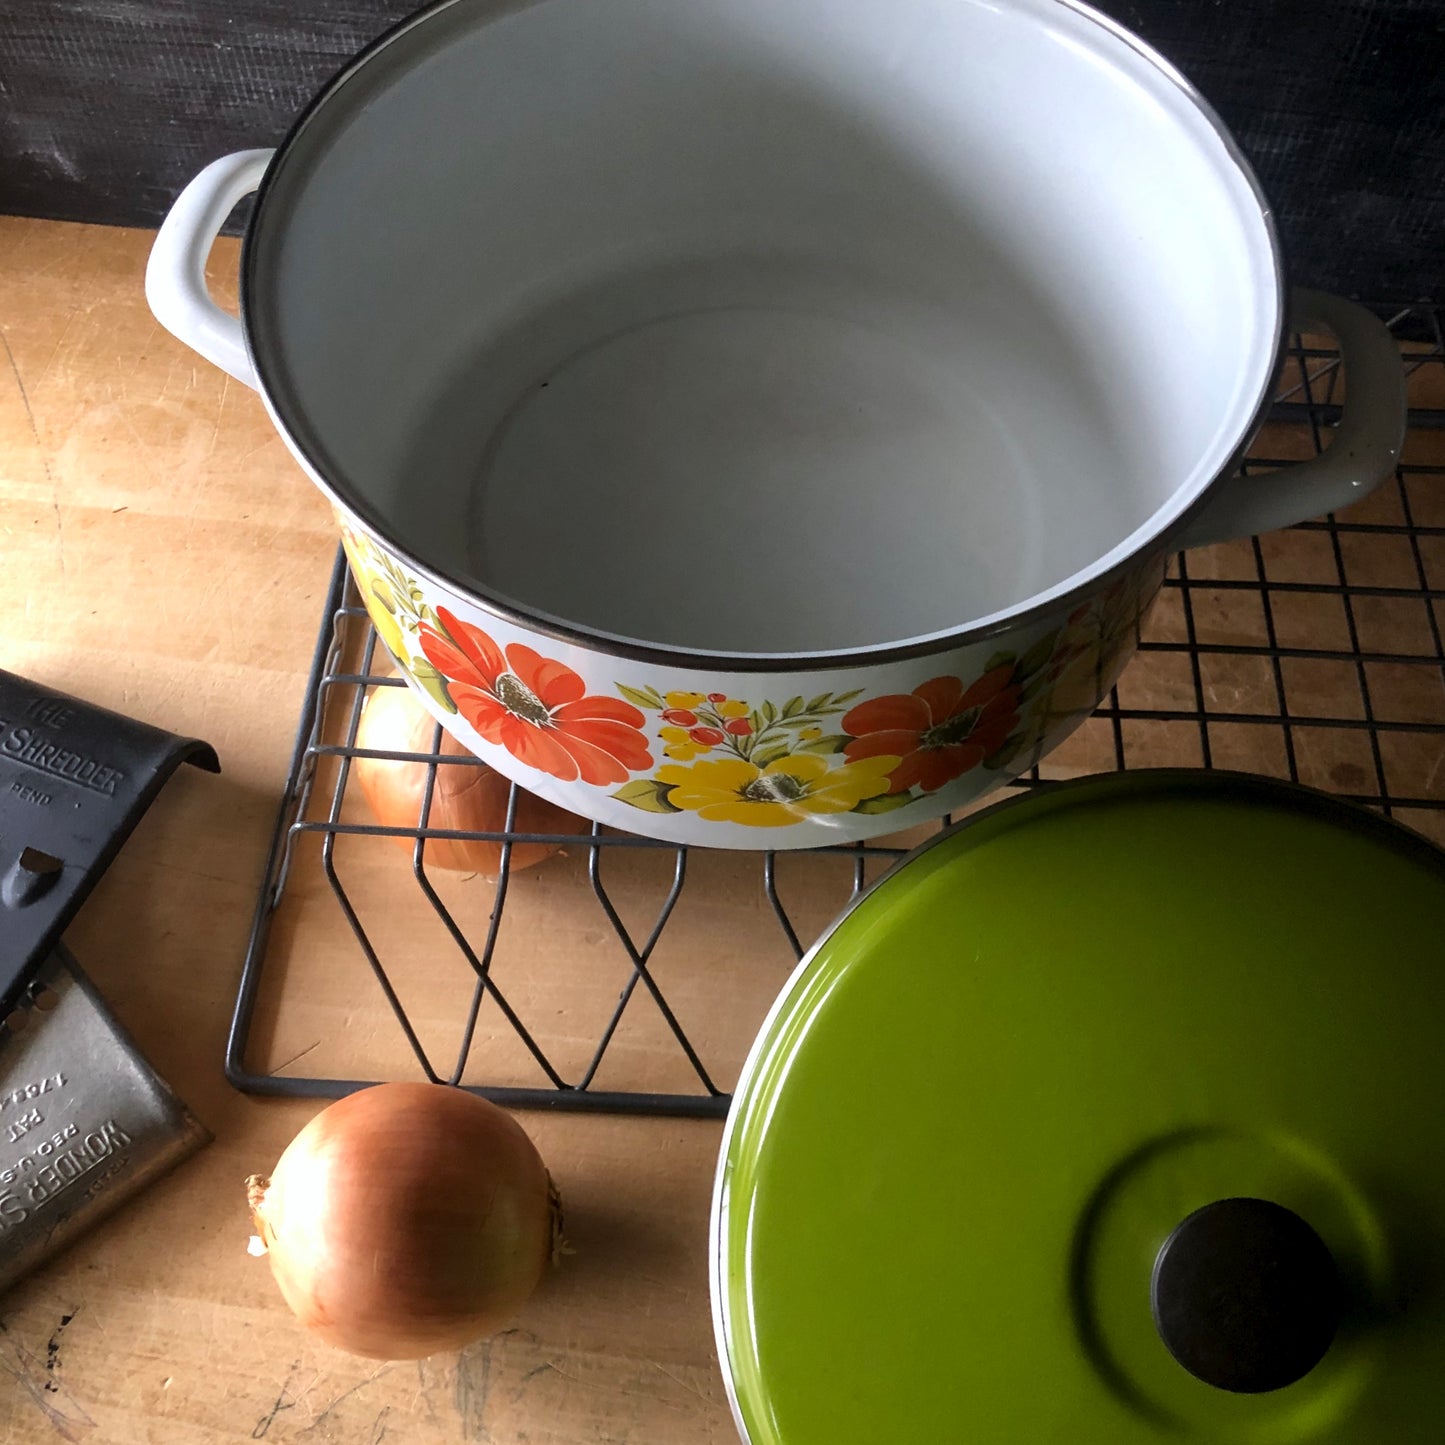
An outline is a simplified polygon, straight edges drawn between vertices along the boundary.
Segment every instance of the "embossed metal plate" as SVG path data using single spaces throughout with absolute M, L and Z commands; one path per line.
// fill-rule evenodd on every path
M 9 1028 L 0 1029 L 0 1292 L 146 1186 L 206 1143 L 211 1137 L 138 1051 L 67 950 L 59 946 L 42 965 L 31 987 L 39 1004 L 13 1012 Z

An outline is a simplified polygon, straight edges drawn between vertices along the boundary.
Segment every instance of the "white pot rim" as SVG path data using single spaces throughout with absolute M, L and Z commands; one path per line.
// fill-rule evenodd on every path
M 268 164 L 244 238 L 240 275 L 241 327 L 259 392 L 271 420 L 314 483 L 342 513 L 420 577 L 498 619 L 559 642 L 631 660 L 676 667 L 764 673 L 794 673 L 899 662 L 987 642 L 1075 608 L 1151 557 L 1167 550 L 1208 505 L 1214 483 L 1234 471 L 1270 406 L 1275 369 L 1285 341 L 1287 288 L 1283 260 L 1271 206 L 1243 150 L 1212 106 L 1176 67 L 1127 28 L 1080 0 L 1045 0 L 1108 33 L 1169 84 L 1183 104 L 1204 121 L 1253 200 L 1271 260 L 1273 285 L 1270 360 L 1248 413 L 1207 478 L 1183 485 L 1152 517 L 1087 568 L 1024 601 L 949 629 L 864 647 L 800 652 L 757 653 L 670 646 L 608 632 L 528 606 L 432 563 L 398 540 L 381 512 L 334 475 L 321 452 L 301 439 L 297 409 L 286 402 L 275 382 L 277 369 L 252 330 L 258 254 L 265 249 L 267 206 L 278 172 L 322 110 L 334 106 L 348 82 L 414 29 L 459 5 L 475 6 L 488 21 L 524 7 L 533 0 L 436 0 L 374 40 L 321 88 L 296 119 Z

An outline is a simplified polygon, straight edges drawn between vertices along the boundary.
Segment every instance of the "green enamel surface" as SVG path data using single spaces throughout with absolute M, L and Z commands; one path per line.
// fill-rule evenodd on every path
M 736 1108 L 724 1166 L 718 1283 L 729 1367 L 752 1445 L 879 1445 L 883 1442 L 1129 1442 L 1171 1438 L 1229 1441 L 1438 1442 L 1444 1410 L 1445 1063 L 1441 933 L 1445 893 L 1440 857 L 1346 817 L 1315 817 L 1302 797 L 1235 780 L 1145 775 L 1067 788 L 988 815 L 911 860 L 842 920 L 789 991 Z M 1197 1205 L 1234 1193 L 1271 1196 L 1304 1214 L 1335 1251 L 1358 1315 L 1307 1379 L 1267 1396 L 1230 1396 L 1195 1381 L 1171 1360 L 1153 1332 L 1148 1270 L 1167 1233 Z

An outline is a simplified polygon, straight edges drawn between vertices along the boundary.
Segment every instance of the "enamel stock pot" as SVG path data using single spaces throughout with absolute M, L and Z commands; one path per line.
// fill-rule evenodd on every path
M 292 453 L 334 505 L 354 576 L 382 638 L 426 706 L 463 744 L 524 786 L 588 818 L 682 843 L 790 848 L 861 839 L 956 810 L 1034 763 L 1091 711 L 1127 660 L 1172 550 L 1283 526 L 1348 504 L 1390 471 L 1403 429 L 1402 367 L 1381 323 L 1344 300 L 1303 292 L 1288 310 L 1270 212 L 1244 159 L 1210 108 L 1169 64 L 1109 18 L 1065 0 L 444 0 L 381 38 L 320 93 L 281 146 L 218 159 L 185 188 L 159 232 L 147 275 L 148 300 L 164 326 L 258 393 Z M 1349 389 L 1343 418 L 1324 456 L 1256 478 L 1235 469 L 1269 398 L 1286 325 L 1336 333 Z M 203 263 L 227 214 L 258 189 L 245 241 L 239 321 L 208 298 Z

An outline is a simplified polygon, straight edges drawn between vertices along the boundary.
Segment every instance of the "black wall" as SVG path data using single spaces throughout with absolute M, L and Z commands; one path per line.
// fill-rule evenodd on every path
M 1445 0 L 1104 0 L 1103 8 L 1154 43 L 1189 75 L 1222 114 L 1252 159 L 1276 206 L 1293 279 L 1376 299 L 1445 299 Z M 206 162 L 230 150 L 277 142 L 298 108 L 347 57 L 417 5 L 412 0 L 24 0 L 0 0 L 0 212 L 153 226 L 184 182 Z

